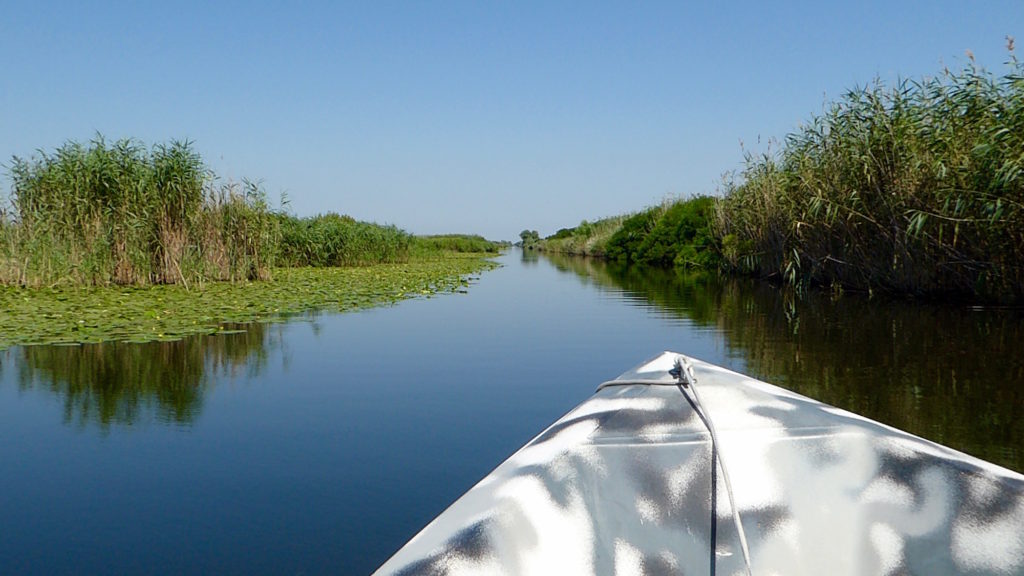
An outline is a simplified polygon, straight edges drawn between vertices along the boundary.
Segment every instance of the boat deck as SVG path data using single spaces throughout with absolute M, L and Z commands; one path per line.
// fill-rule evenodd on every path
M 377 574 L 747 574 L 740 534 L 748 545 L 751 574 L 819 575 L 950 574 L 1024 574 L 1024 476 L 879 423 L 704 362 L 688 358 L 699 394 L 695 399 L 671 372 L 680 355 L 666 352 L 600 387 L 595 395 L 549 427 L 456 501 L 380 568 Z M 697 408 L 711 421 L 718 434 L 715 444 Z

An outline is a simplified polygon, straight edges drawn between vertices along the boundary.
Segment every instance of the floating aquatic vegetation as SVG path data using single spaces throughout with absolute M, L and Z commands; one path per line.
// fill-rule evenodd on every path
M 405 299 L 464 290 L 471 280 L 470 275 L 497 266 L 477 255 L 439 255 L 432 258 L 423 258 L 400 264 L 388 264 L 350 268 L 282 268 L 274 271 L 273 280 L 254 282 L 212 282 L 187 289 L 182 285 L 122 286 L 30 289 L 14 287 L 0 287 L 0 349 L 15 345 L 50 344 L 70 344 L 113 341 L 141 342 L 177 340 L 189 335 L 216 333 L 231 323 L 278 321 L 292 315 L 312 310 L 345 311 L 393 303 Z

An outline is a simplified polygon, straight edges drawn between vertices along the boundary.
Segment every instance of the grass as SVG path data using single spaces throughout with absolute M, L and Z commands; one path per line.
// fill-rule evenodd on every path
M 581 255 L 601 257 L 605 255 L 607 243 L 613 234 L 621 228 L 622 224 L 630 216 L 615 216 L 591 222 L 584 220 L 579 226 L 572 228 L 564 228 L 549 236 L 537 243 L 536 247 L 543 251 L 574 255 Z
M 419 254 L 441 251 L 447 251 L 459 253 L 482 253 L 497 254 L 505 245 L 501 243 L 488 240 L 478 235 L 454 234 L 436 235 L 416 236 L 413 241 L 413 249 Z
M 277 214 L 281 232 L 281 240 L 277 262 L 283 266 L 362 266 L 374 264 L 404 262 L 408 260 L 414 239 L 412 235 L 396 227 L 358 221 L 351 217 L 329 213 L 307 218 L 299 218 L 285 214 Z
M 418 238 L 394 226 L 372 223 L 333 213 L 302 218 L 269 208 L 264 191 L 254 182 L 220 184 L 188 142 L 173 142 L 148 148 L 135 140 L 123 140 L 110 144 L 99 136 L 87 145 L 70 141 L 52 153 L 42 152 L 31 158 L 14 158 L 10 167 L 12 186 L 9 209 L 0 209 L 0 285 L 34 287 L 183 285 L 200 288 L 205 282 L 269 280 L 274 267 L 314 267 L 359 266 L 408 262 L 411 256 L 422 257 L 446 251 L 497 253 L 498 245 L 478 236 L 450 235 Z
M 635 213 L 564 229 L 532 245 L 549 252 L 601 256 L 615 261 L 663 266 L 718 268 L 734 273 L 767 278 L 799 286 L 820 285 L 840 289 L 986 301 L 1018 302 L 1024 299 L 1024 66 L 1011 55 L 1007 72 L 998 77 L 971 62 L 959 71 L 945 71 L 937 77 L 900 81 L 890 88 L 879 82 L 852 90 L 786 139 L 779 149 L 759 156 L 747 155 L 744 171 L 724 182 L 720 198 L 701 197 L 667 203 Z
M 228 324 L 267 321 L 310 310 L 347 310 L 463 288 L 467 275 L 491 267 L 480 255 L 497 253 L 498 245 L 477 236 L 454 235 L 418 238 L 396 227 L 364 222 L 332 213 L 302 219 L 270 208 L 260 186 L 250 182 L 220 184 L 187 141 L 147 147 L 131 139 L 110 144 L 99 136 L 87 145 L 69 142 L 53 152 L 12 160 L 10 207 L 0 211 L 0 348 L 18 344 L 171 341 L 190 335 L 220 332 Z
M 87 145 L 69 142 L 51 153 L 42 152 L 31 158 L 14 157 L 9 168 L 12 185 L 9 209 L 0 210 L 0 284 L 30 286 L 76 285 L 105 285 L 196 284 L 209 280 L 247 280 L 268 278 L 277 249 L 278 232 L 261 187 L 251 182 L 219 184 L 188 141 L 146 147 L 131 139 L 110 144 L 99 136 Z
M 383 264 L 363 267 L 297 268 L 277 268 L 271 280 L 256 282 L 211 282 L 188 290 L 182 285 L 55 287 L 38 289 L 0 286 L 0 348 L 16 345 L 121 341 L 136 342 L 176 340 L 189 335 L 217 333 L 228 323 L 276 321 L 290 315 L 312 310 L 344 311 L 397 302 L 404 299 L 465 290 L 470 276 L 495 266 L 478 254 L 435 253 L 403 264 Z
M 864 290 L 1009 300 L 1024 299 L 1024 67 L 1012 55 L 1005 75 L 996 76 L 971 62 L 961 70 L 887 87 L 880 82 L 852 90 L 786 140 L 778 152 L 747 158 L 747 165 L 736 182 L 727 182 L 717 215 L 716 234 L 721 239 L 725 264 L 730 270 L 802 284 L 822 284 Z

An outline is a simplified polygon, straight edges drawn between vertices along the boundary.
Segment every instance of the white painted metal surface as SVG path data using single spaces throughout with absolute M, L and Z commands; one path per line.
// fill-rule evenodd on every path
M 1024 476 L 859 416 L 691 358 L 704 412 L 717 428 L 718 445 L 713 447 L 707 428 L 670 372 L 679 355 L 667 352 L 612 381 L 517 452 L 442 513 L 378 570 L 379 575 L 672 574 L 745 575 L 746 569 L 720 467 L 728 469 L 754 575 L 817 575 L 962 574 L 1024 575 Z

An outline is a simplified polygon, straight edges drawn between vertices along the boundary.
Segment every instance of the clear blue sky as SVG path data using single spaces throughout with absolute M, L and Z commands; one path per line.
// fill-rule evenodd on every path
M 1002 72 L 1007 34 L 1024 43 L 1024 5 L 1020 2 L 781 2 L 693 3 L 681 2 L 247 2 L 229 3 L 183 2 L 5 2 L 0 21 L 0 157 L 3 161 L 102 133 L 109 139 L 133 136 L 147 143 L 190 138 L 218 175 L 262 179 L 274 200 L 284 191 L 299 215 L 333 211 L 399 226 L 416 233 L 472 232 L 510 240 L 527 226 L 546 234 L 581 221 L 638 209 L 669 196 L 714 192 L 721 173 L 740 167 L 742 142 L 756 149 L 758 139 L 781 138 L 846 89 L 878 77 L 935 75 L 945 65 L 961 67 L 968 49 L 989 69 Z

